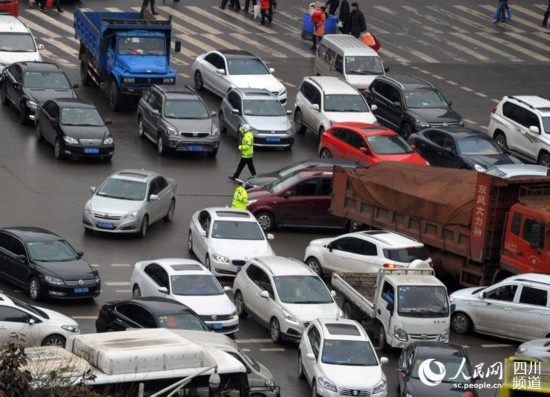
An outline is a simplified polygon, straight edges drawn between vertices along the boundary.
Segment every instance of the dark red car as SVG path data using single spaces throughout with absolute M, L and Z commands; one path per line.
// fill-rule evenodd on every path
M 320 167 L 313 169 L 305 169 L 276 180 L 268 185 L 248 190 L 248 209 L 255 215 L 264 231 L 268 231 L 277 226 L 322 227 L 345 227 L 348 220 L 333 215 L 328 212 L 331 200 L 332 180 L 332 167 Z
M 368 165 L 372 165 L 382 161 L 395 161 L 428 165 L 428 162 L 424 159 L 410 146 L 408 142 L 395 132 L 379 125 L 353 122 L 345 122 L 336 124 L 322 134 L 319 146 L 319 156 L 322 158 L 337 158 L 355 161 Z

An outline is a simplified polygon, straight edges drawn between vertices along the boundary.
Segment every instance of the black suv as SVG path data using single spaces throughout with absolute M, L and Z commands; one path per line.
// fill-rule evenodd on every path
M 218 151 L 220 140 L 219 130 L 213 119 L 217 112 L 210 112 L 204 102 L 194 89 L 187 86 L 185 90 L 168 89 L 160 86 L 152 86 L 139 101 L 137 112 L 138 132 L 139 137 L 146 137 L 156 144 L 158 153 L 164 156 L 168 151 L 187 152 L 207 152 L 209 157 L 215 157 Z
M 376 105 L 376 109 L 373 108 L 373 112 L 379 121 L 389 127 L 400 132 L 406 139 L 413 132 L 430 127 L 444 127 L 463 126 L 463 118 L 451 108 L 452 101 L 447 101 L 440 91 L 435 88 L 431 83 L 417 77 L 406 75 L 385 76 L 377 76 L 370 85 L 363 93 L 370 105 Z

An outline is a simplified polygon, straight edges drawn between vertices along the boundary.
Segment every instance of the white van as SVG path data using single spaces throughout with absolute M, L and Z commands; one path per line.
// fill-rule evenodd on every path
M 31 61 L 43 61 L 38 51 L 44 49 L 43 45 L 37 45 L 34 37 L 27 26 L 14 16 L 4 15 L 0 15 L 0 71 L 14 62 Z
M 342 78 L 346 81 L 360 90 L 366 89 L 377 75 L 384 75 L 389 69 L 385 69 L 377 52 L 361 41 L 350 35 L 338 34 L 328 34 L 323 36 L 316 54 L 314 67 L 316 75 L 330 76 L 334 76 Z

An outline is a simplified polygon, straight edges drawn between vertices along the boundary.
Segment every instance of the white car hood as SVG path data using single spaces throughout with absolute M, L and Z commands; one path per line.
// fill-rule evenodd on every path
M 344 122 L 352 120 L 355 122 L 361 122 L 366 123 L 377 124 L 378 122 L 376 118 L 372 112 L 325 112 L 326 117 L 331 121 L 340 122 Z
M 143 201 L 126 200 L 104 197 L 94 195 L 89 201 L 89 208 L 95 212 L 106 213 L 114 215 L 123 215 L 140 209 L 143 205 Z
M 52 310 L 41 307 L 36 307 L 47 314 L 51 323 L 57 323 L 60 325 L 71 325 L 78 326 L 77 322 L 71 318 L 67 316 Z
M 363 389 L 375 387 L 384 377 L 383 371 L 379 365 L 375 366 L 352 366 L 327 364 L 321 363 L 320 365 L 321 369 L 328 379 L 339 387 Z
M 346 81 L 350 84 L 356 87 L 357 89 L 362 90 L 368 88 L 374 79 L 377 75 L 376 74 L 368 75 L 353 75 L 347 74 L 346 77 Z
M 43 61 L 38 51 L 32 52 L 0 52 L 0 62 L 4 64 L 9 65 L 16 62 L 35 61 Z
M 173 295 L 172 297 L 176 300 L 186 305 L 196 312 L 199 315 L 228 315 L 236 311 L 236 307 L 231 301 L 225 293 L 220 295 L 208 296 L 201 295 L 191 296 Z
M 337 319 L 339 316 L 339 309 L 335 302 L 331 303 L 325 304 L 293 304 L 283 303 L 286 310 L 296 317 L 299 321 L 304 322 L 308 322 L 313 321 L 318 318 L 328 318 Z
M 229 257 L 230 260 L 235 259 L 242 259 L 246 260 L 253 257 L 262 256 L 270 256 L 274 255 L 269 243 L 265 240 L 252 241 L 248 240 L 218 239 L 211 239 L 212 252 L 221 255 Z
M 245 88 L 266 89 L 271 92 L 279 92 L 284 89 L 283 84 L 272 75 L 268 74 L 264 75 L 234 75 L 228 76 L 233 85 L 239 88 Z
M 473 288 L 469 288 L 461 289 L 452 293 L 452 294 L 449 296 L 454 298 L 459 301 L 475 300 L 475 301 L 479 300 L 478 296 L 480 291 L 481 292 L 486 288 L 484 287 L 471 287 Z M 477 291 L 477 294 L 472 292 Z
M 330 242 L 334 240 L 334 238 L 322 238 L 320 239 L 316 239 L 311 241 L 309 244 L 311 246 L 321 247 L 326 245 L 330 243 Z

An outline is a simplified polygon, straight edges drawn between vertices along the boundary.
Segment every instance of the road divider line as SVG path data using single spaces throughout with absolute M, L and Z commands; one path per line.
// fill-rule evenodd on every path
M 97 318 L 97 316 L 70 316 L 75 320 L 96 320 Z
M 286 350 L 283 348 L 261 348 L 258 350 L 265 352 L 283 352 Z
M 248 30 L 244 29 L 237 25 L 233 23 L 227 21 L 198 6 L 188 6 L 185 8 L 202 16 L 202 17 L 207 18 L 234 31 L 245 34 L 248 33 Z
M 115 290 L 116 293 L 132 293 L 132 291 L 130 290 Z
M 265 339 L 236 339 L 234 340 L 238 343 L 241 343 L 256 344 L 259 343 L 272 343 L 272 340 L 268 338 L 263 338 Z
M 118 264 L 114 263 L 110 265 L 113 267 L 129 267 L 132 265 L 130 264 Z
M 129 286 L 132 284 L 129 282 L 104 282 L 105 285 L 110 286 Z
M 509 344 L 482 344 L 481 347 L 484 348 L 496 348 L 513 347 L 517 345 Z

